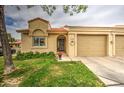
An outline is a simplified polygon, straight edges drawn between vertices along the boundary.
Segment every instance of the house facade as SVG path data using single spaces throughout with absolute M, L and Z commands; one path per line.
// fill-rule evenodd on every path
M 79 26 L 65 26 L 62 28 L 51 28 L 50 23 L 46 20 L 40 18 L 36 18 L 32 20 L 29 20 L 28 23 L 28 29 L 25 29 L 17 30 L 17 32 L 21 33 L 21 40 L 22 42 L 21 47 L 21 51 L 24 52 L 30 52 L 28 51 L 37 52 L 48 52 L 52 51 L 55 53 L 59 52 L 60 51 L 65 52 L 68 56 L 72 57 L 77 56 L 124 56 L 124 26 L 118 25 L 119 26 L 109 27 L 97 27 Z

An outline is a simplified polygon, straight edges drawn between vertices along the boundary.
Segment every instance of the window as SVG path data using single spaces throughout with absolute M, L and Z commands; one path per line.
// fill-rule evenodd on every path
M 45 46 L 46 45 L 45 42 L 45 37 L 33 37 L 33 46 Z

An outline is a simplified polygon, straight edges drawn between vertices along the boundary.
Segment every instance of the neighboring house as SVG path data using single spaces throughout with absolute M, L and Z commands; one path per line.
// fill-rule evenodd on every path
M 71 57 L 76 56 L 124 56 L 124 26 L 105 27 L 96 27 L 78 26 L 65 26 L 62 28 L 51 28 L 50 23 L 46 20 L 39 18 L 35 18 L 35 19 L 28 21 L 28 29 L 17 30 L 17 32 L 21 33 L 21 42 L 22 40 L 21 51 L 23 52 L 27 52 L 31 51 L 36 52 L 47 52 L 52 51 L 56 53 L 56 52 L 61 51 L 65 52 L 67 55 Z
M 14 42 L 15 42 L 15 38 L 12 37 L 10 33 L 7 33 L 8 40 L 11 47 L 12 47 Z M 1 40 L 0 42 L 0 47 L 2 47 Z
M 12 48 L 20 48 L 21 46 L 21 40 L 18 39 L 14 41 L 11 43 Z

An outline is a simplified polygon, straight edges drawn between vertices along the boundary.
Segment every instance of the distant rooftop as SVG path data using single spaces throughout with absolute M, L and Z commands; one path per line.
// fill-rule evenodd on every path
M 110 26 L 76 26 L 66 25 L 63 27 L 68 28 L 124 28 L 124 25 L 120 25 Z
M 124 25 L 115 25 L 115 27 L 124 27 Z
M 66 32 L 67 30 L 63 28 L 52 28 L 49 30 L 57 32 L 64 32 L 62 31 Z

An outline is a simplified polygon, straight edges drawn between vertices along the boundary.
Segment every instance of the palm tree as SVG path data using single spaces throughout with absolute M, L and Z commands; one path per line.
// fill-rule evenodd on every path
M 11 50 L 8 39 L 7 34 L 5 23 L 4 12 L 4 6 L 2 5 L 0 5 L 0 39 L 2 46 L 3 53 L 4 57 L 4 74 L 7 74 L 12 72 L 15 68 L 14 63 L 13 65 Z M 87 7 L 88 6 L 82 5 L 63 5 L 63 7 L 64 13 L 68 13 L 72 16 L 74 14 L 81 13 L 82 11 L 82 13 L 86 11 Z M 54 5 L 43 5 L 42 4 L 41 9 L 43 9 L 44 12 L 48 12 L 46 13 L 51 16 L 56 9 L 58 7 Z M 27 8 L 31 8 L 35 6 L 34 5 L 30 5 L 30 7 L 28 4 Z M 18 6 L 15 7 L 20 11 L 22 9 Z
M 2 46 L 3 53 L 4 57 L 4 74 L 5 74 L 9 73 L 13 71 L 15 67 L 13 63 L 12 58 L 11 49 L 9 43 L 6 29 L 5 25 L 4 14 L 4 6 L 0 6 L 0 38 Z

